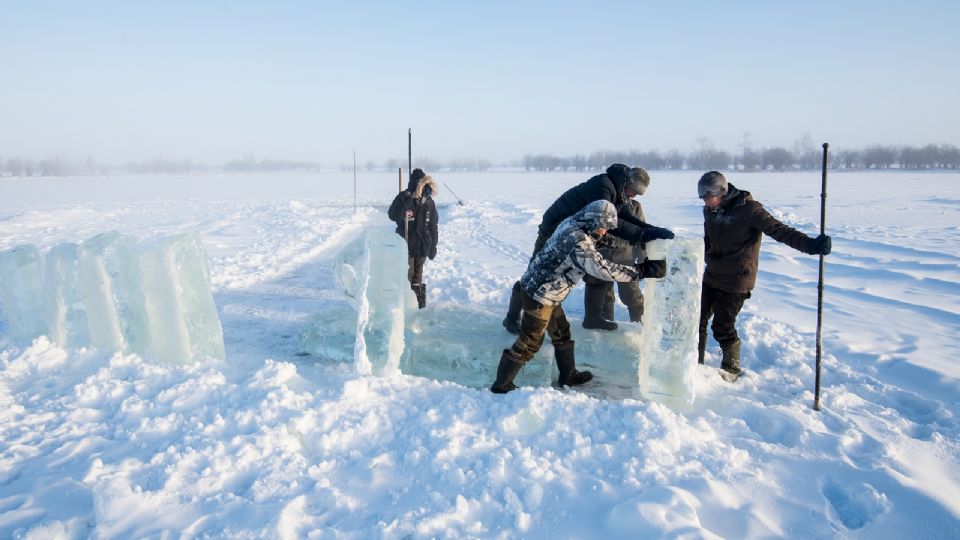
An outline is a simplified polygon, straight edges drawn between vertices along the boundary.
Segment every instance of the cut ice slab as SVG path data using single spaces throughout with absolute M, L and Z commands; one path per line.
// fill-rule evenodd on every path
M 502 314 L 455 306 L 436 305 L 426 309 L 412 312 L 407 319 L 404 354 L 401 361 L 401 371 L 405 374 L 450 381 L 474 388 L 489 388 L 494 380 L 502 351 L 514 343 L 516 336 L 507 333 L 502 326 Z M 582 329 L 579 319 L 570 319 L 572 336 L 575 342 L 575 353 L 578 370 L 590 370 L 594 375 L 594 380 L 578 388 L 589 394 L 606 398 L 639 398 L 637 383 L 638 352 L 640 340 L 640 328 L 638 324 L 624 323 L 617 332 L 599 332 Z M 547 387 L 555 383 L 558 374 L 551 342 L 547 336 L 539 352 L 526 364 L 514 382 L 519 386 Z
M 115 232 L 98 235 L 83 242 L 79 247 L 78 280 L 79 293 L 86 308 L 92 344 L 100 349 L 141 353 L 145 351 L 148 340 L 148 328 L 140 276 L 140 266 L 135 239 Z
M 81 299 L 78 280 L 79 248 L 77 244 L 69 243 L 61 243 L 50 249 L 46 256 L 45 273 L 45 289 L 47 317 L 51 339 L 62 347 L 82 347 L 90 345 L 89 327 L 86 308 Z
M 149 347 L 152 353 L 164 362 L 181 364 L 208 358 L 223 360 L 225 355 L 222 329 L 211 291 L 206 255 L 200 240 L 196 235 L 181 235 L 164 240 L 144 253 L 140 258 L 142 282 L 150 338 Z
M 679 405 L 692 403 L 695 397 L 693 378 L 693 372 L 697 364 L 696 354 L 703 261 L 703 242 L 701 238 L 651 242 L 647 244 L 647 256 L 651 259 L 666 259 L 668 268 L 665 278 L 657 280 L 646 279 L 644 324 L 640 348 L 639 383 L 641 392 L 646 398 Z
M 399 365 L 403 347 L 404 320 L 410 288 L 407 279 L 407 247 L 405 241 L 389 227 L 368 227 L 358 240 L 346 247 L 335 260 L 334 273 L 347 295 L 357 306 L 356 327 L 354 350 L 355 365 L 358 373 L 387 376 L 400 373 Z
M 43 278 L 43 266 L 41 256 L 35 245 L 28 244 L 14 247 L 0 253 L 0 296 L 9 325 L 9 334 L 14 340 L 27 342 L 47 332 L 46 315 Z

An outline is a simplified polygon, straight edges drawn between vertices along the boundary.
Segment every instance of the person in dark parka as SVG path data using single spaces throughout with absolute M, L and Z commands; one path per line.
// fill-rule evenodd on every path
M 705 267 L 703 276 L 699 325 L 698 360 L 703 365 L 707 338 L 707 323 L 713 317 L 712 332 L 722 351 L 721 374 L 729 383 L 734 381 L 740 376 L 740 342 L 735 326 L 738 314 L 755 285 L 758 271 L 761 240 L 763 234 L 806 254 L 830 254 L 832 246 L 831 236 L 821 234 L 814 239 L 774 218 L 748 191 L 739 190 L 717 171 L 709 171 L 698 180 L 698 195 L 703 201 L 705 256 Z
M 436 185 L 430 176 L 426 175 L 423 170 L 417 168 L 412 171 L 407 189 L 399 193 L 394 199 L 388 211 L 389 218 L 397 224 L 396 233 L 407 240 L 408 256 L 408 279 L 416 296 L 419 308 L 424 308 L 426 304 L 426 286 L 423 280 L 423 266 L 427 258 L 433 260 L 437 254 L 439 216 L 432 195 L 436 190 Z
M 602 174 L 596 175 L 584 182 L 567 190 L 545 211 L 538 229 L 538 234 L 531 257 L 531 261 L 536 256 L 561 222 L 577 212 L 590 202 L 598 200 L 605 200 L 612 203 L 617 211 L 617 226 L 608 232 L 633 244 L 642 244 L 653 239 L 671 239 L 675 236 L 668 229 L 652 226 L 637 218 L 625 203 L 644 190 L 640 187 L 649 184 L 649 175 L 644 169 L 637 167 L 632 169 L 622 164 L 613 164 Z M 513 285 L 507 314 L 502 323 L 508 333 L 517 334 L 520 330 L 521 300 L 519 280 Z

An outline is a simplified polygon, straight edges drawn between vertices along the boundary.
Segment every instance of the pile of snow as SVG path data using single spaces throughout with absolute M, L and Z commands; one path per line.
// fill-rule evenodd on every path
M 60 346 L 48 338 L 19 343 L 6 323 L 0 325 L 0 538 L 251 537 L 291 538 L 638 537 L 948 538 L 960 535 L 960 437 L 956 335 L 960 332 L 960 201 L 952 197 L 955 174 L 833 174 L 827 228 L 834 237 L 834 253 L 827 258 L 822 411 L 812 411 L 817 260 L 765 239 L 759 282 L 739 321 L 746 373 L 734 386 L 721 381 L 716 343 L 692 378 L 697 400 L 684 409 L 607 392 L 600 382 L 576 391 L 529 385 L 502 397 L 486 390 L 489 379 L 468 385 L 411 375 L 359 377 L 349 359 L 301 352 L 301 335 L 311 317 L 352 308 L 334 279 L 333 259 L 369 225 L 387 225 L 385 209 L 397 185 L 393 174 L 361 177 L 358 211 L 353 210 L 351 175 L 274 175 L 239 177 L 0 181 L 0 250 L 31 243 L 41 251 L 117 229 L 144 240 L 186 233 L 199 235 L 209 258 L 213 297 L 223 329 L 225 357 L 183 365 L 156 363 L 139 354 Z M 454 333 L 462 315 L 461 331 L 497 350 L 513 341 L 495 322 L 529 256 L 540 215 L 558 193 L 584 179 L 583 174 L 436 174 L 467 202 L 462 207 L 440 198 L 440 250 L 424 269 L 429 295 L 421 332 L 438 312 Z M 729 175 L 738 187 L 748 189 L 789 224 L 814 234 L 819 212 L 819 174 Z M 642 203 L 649 218 L 688 239 L 702 235 L 702 216 L 693 189 L 698 173 L 656 173 Z M 582 292 L 578 288 L 564 304 L 573 319 L 582 316 Z M 489 314 L 494 324 L 471 326 L 477 312 Z M 525 369 L 548 369 L 543 359 Z

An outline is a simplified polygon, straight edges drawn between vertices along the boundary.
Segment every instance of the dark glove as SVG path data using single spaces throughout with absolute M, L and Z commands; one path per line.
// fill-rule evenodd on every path
M 647 260 L 643 262 L 636 264 L 635 267 L 640 274 L 639 278 L 655 278 L 657 279 L 665 277 L 667 268 L 666 261 L 664 260 Z
M 827 255 L 831 253 L 832 249 L 832 239 L 829 235 L 821 234 L 819 236 L 811 240 L 808 254 L 815 255 Z
M 673 232 L 668 229 L 652 226 L 641 229 L 638 243 L 646 243 L 653 240 L 662 239 L 669 240 L 674 239 L 675 236 Z
M 430 252 L 429 256 L 427 257 L 431 260 L 434 260 L 435 256 L 436 258 L 437 251 L 436 247 L 433 247 Z

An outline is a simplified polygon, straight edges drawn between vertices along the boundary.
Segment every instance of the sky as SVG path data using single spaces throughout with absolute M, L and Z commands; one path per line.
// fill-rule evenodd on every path
M 603 150 L 689 150 L 705 138 L 718 148 L 736 152 L 747 137 L 755 147 L 791 146 L 804 135 L 837 148 L 858 148 L 872 144 L 919 145 L 934 143 L 959 144 L 960 33 L 956 32 L 960 3 L 950 1 L 748 2 L 560 2 L 556 1 L 414 2 L 177 2 L 20 2 L 0 0 L 0 53 L 5 71 L 0 87 L 0 159 L 16 156 L 35 159 L 53 156 L 118 163 L 163 157 L 215 164 L 239 158 L 307 160 L 331 166 L 352 162 L 353 150 L 361 162 L 407 157 L 407 129 L 413 129 L 414 155 L 437 159 L 482 158 L 505 164 L 529 153 L 575 154 Z

